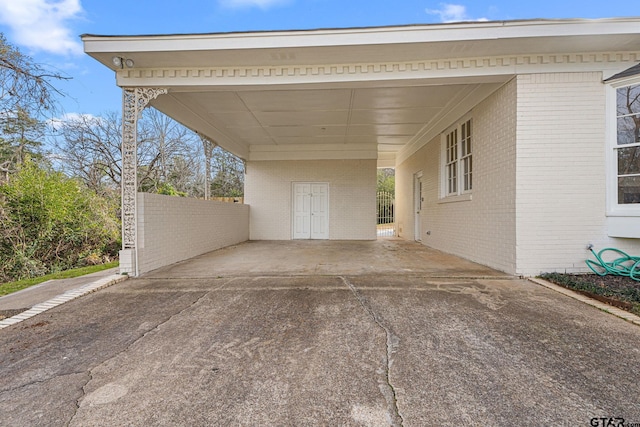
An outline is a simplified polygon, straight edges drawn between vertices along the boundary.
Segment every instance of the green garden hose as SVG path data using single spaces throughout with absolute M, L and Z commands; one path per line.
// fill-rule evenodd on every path
M 609 274 L 629 277 L 634 280 L 640 281 L 640 257 L 634 257 L 629 255 L 623 251 L 615 248 L 606 248 L 597 253 L 593 249 L 590 244 L 588 248 L 597 260 L 586 260 L 587 265 L 595 274 L 602 276 Z M 616 253 L 619 257 L 609 262 L 605 262 L 602 255 L 608 251 Z

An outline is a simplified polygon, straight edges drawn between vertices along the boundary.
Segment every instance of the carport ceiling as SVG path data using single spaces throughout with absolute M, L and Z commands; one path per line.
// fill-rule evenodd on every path
M 153 106 L 187 124 L 191 121 L 190 116 L 194 114 L 214 127 L 217 139 L 234 141 L 246 147 L 262 145 L 317 144 L 353 144 L 376 143 L 380 152 L 396 152 L 455 101 L 477 85 L 455 84 L 443 86 L 408 86 L 356 88 L 352 87 L 263 89 L 248 90 L 189 92 L 173 92 L 154 101 Z

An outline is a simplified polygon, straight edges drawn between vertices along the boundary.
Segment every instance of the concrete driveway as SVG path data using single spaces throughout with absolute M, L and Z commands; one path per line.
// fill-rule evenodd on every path
M 241 425 L 445 426 L 474 425 L 592 425 L 591 418 L 624 418 L 627 424 L 640 421 L 640 327 L 545 288 L 409 242 L 384 240 L 375 242 L 252 242 L 217 251 L 104 289 L 0 331 L 0 424 L 9 426 L 60 425 L 82 426 L 155 425 L 178 426 Z

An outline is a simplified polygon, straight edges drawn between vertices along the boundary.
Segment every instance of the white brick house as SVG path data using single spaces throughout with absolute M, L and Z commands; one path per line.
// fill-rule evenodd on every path
M 87 53 L 115 71 L 118 85 L 125 89 L 124 115 L 126 140 L 135 140 L 135 114 L 148 103 L 246 161 L 245 201 L 250 207 L 238 207 L 221 238 L 212 235 L 192 250 L 173 250 L 171 245 L 148 249 L 149 202 L 126 196 L 124 209 L 132 219 L 125 224 L 124 265 L 134 274 L 242 240 L 310 238 L 335 239 L 375 239 L 375 191 L 377 167 L 396 167 L 396 218 L 399 236 L 520 276 L 548 271 L 585 271 L 586 244 L 617 247 L 640 255 L 640 152 L 640 100 L 627 105 L 625 96 L 640 96 L 640 31 L 640 18 L 593 20 L 536 20 L 349 29 L 217 34 L 138 36 L 82 36 Z M 211 225 L 206 213 L 188 232 L 183 227 L 164 241 L 191 241 Z M 164 217 L 159 227 L 165 232 L 171 228 Z M 162 261 L 148 259 L 162 252 Z

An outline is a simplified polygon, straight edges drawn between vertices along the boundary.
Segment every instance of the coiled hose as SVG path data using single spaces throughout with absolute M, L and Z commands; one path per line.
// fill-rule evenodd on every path
M 596 253 L 591 246 L 588 248 L 597 260 L 591 260 L 589 259 L 585 261 L 588 267 L 595 273 L 600 276 L 604 276 L 608 274 L 630 277 L 632 280 L 640 281 L 640 257 L 634 257 L 629 255 L 623 251 L 615 248 L 606 248 Z M 620 256 L 619 257 L 609 262 L 603 261 L 603 254 L 606 252 L 613 252 Z

